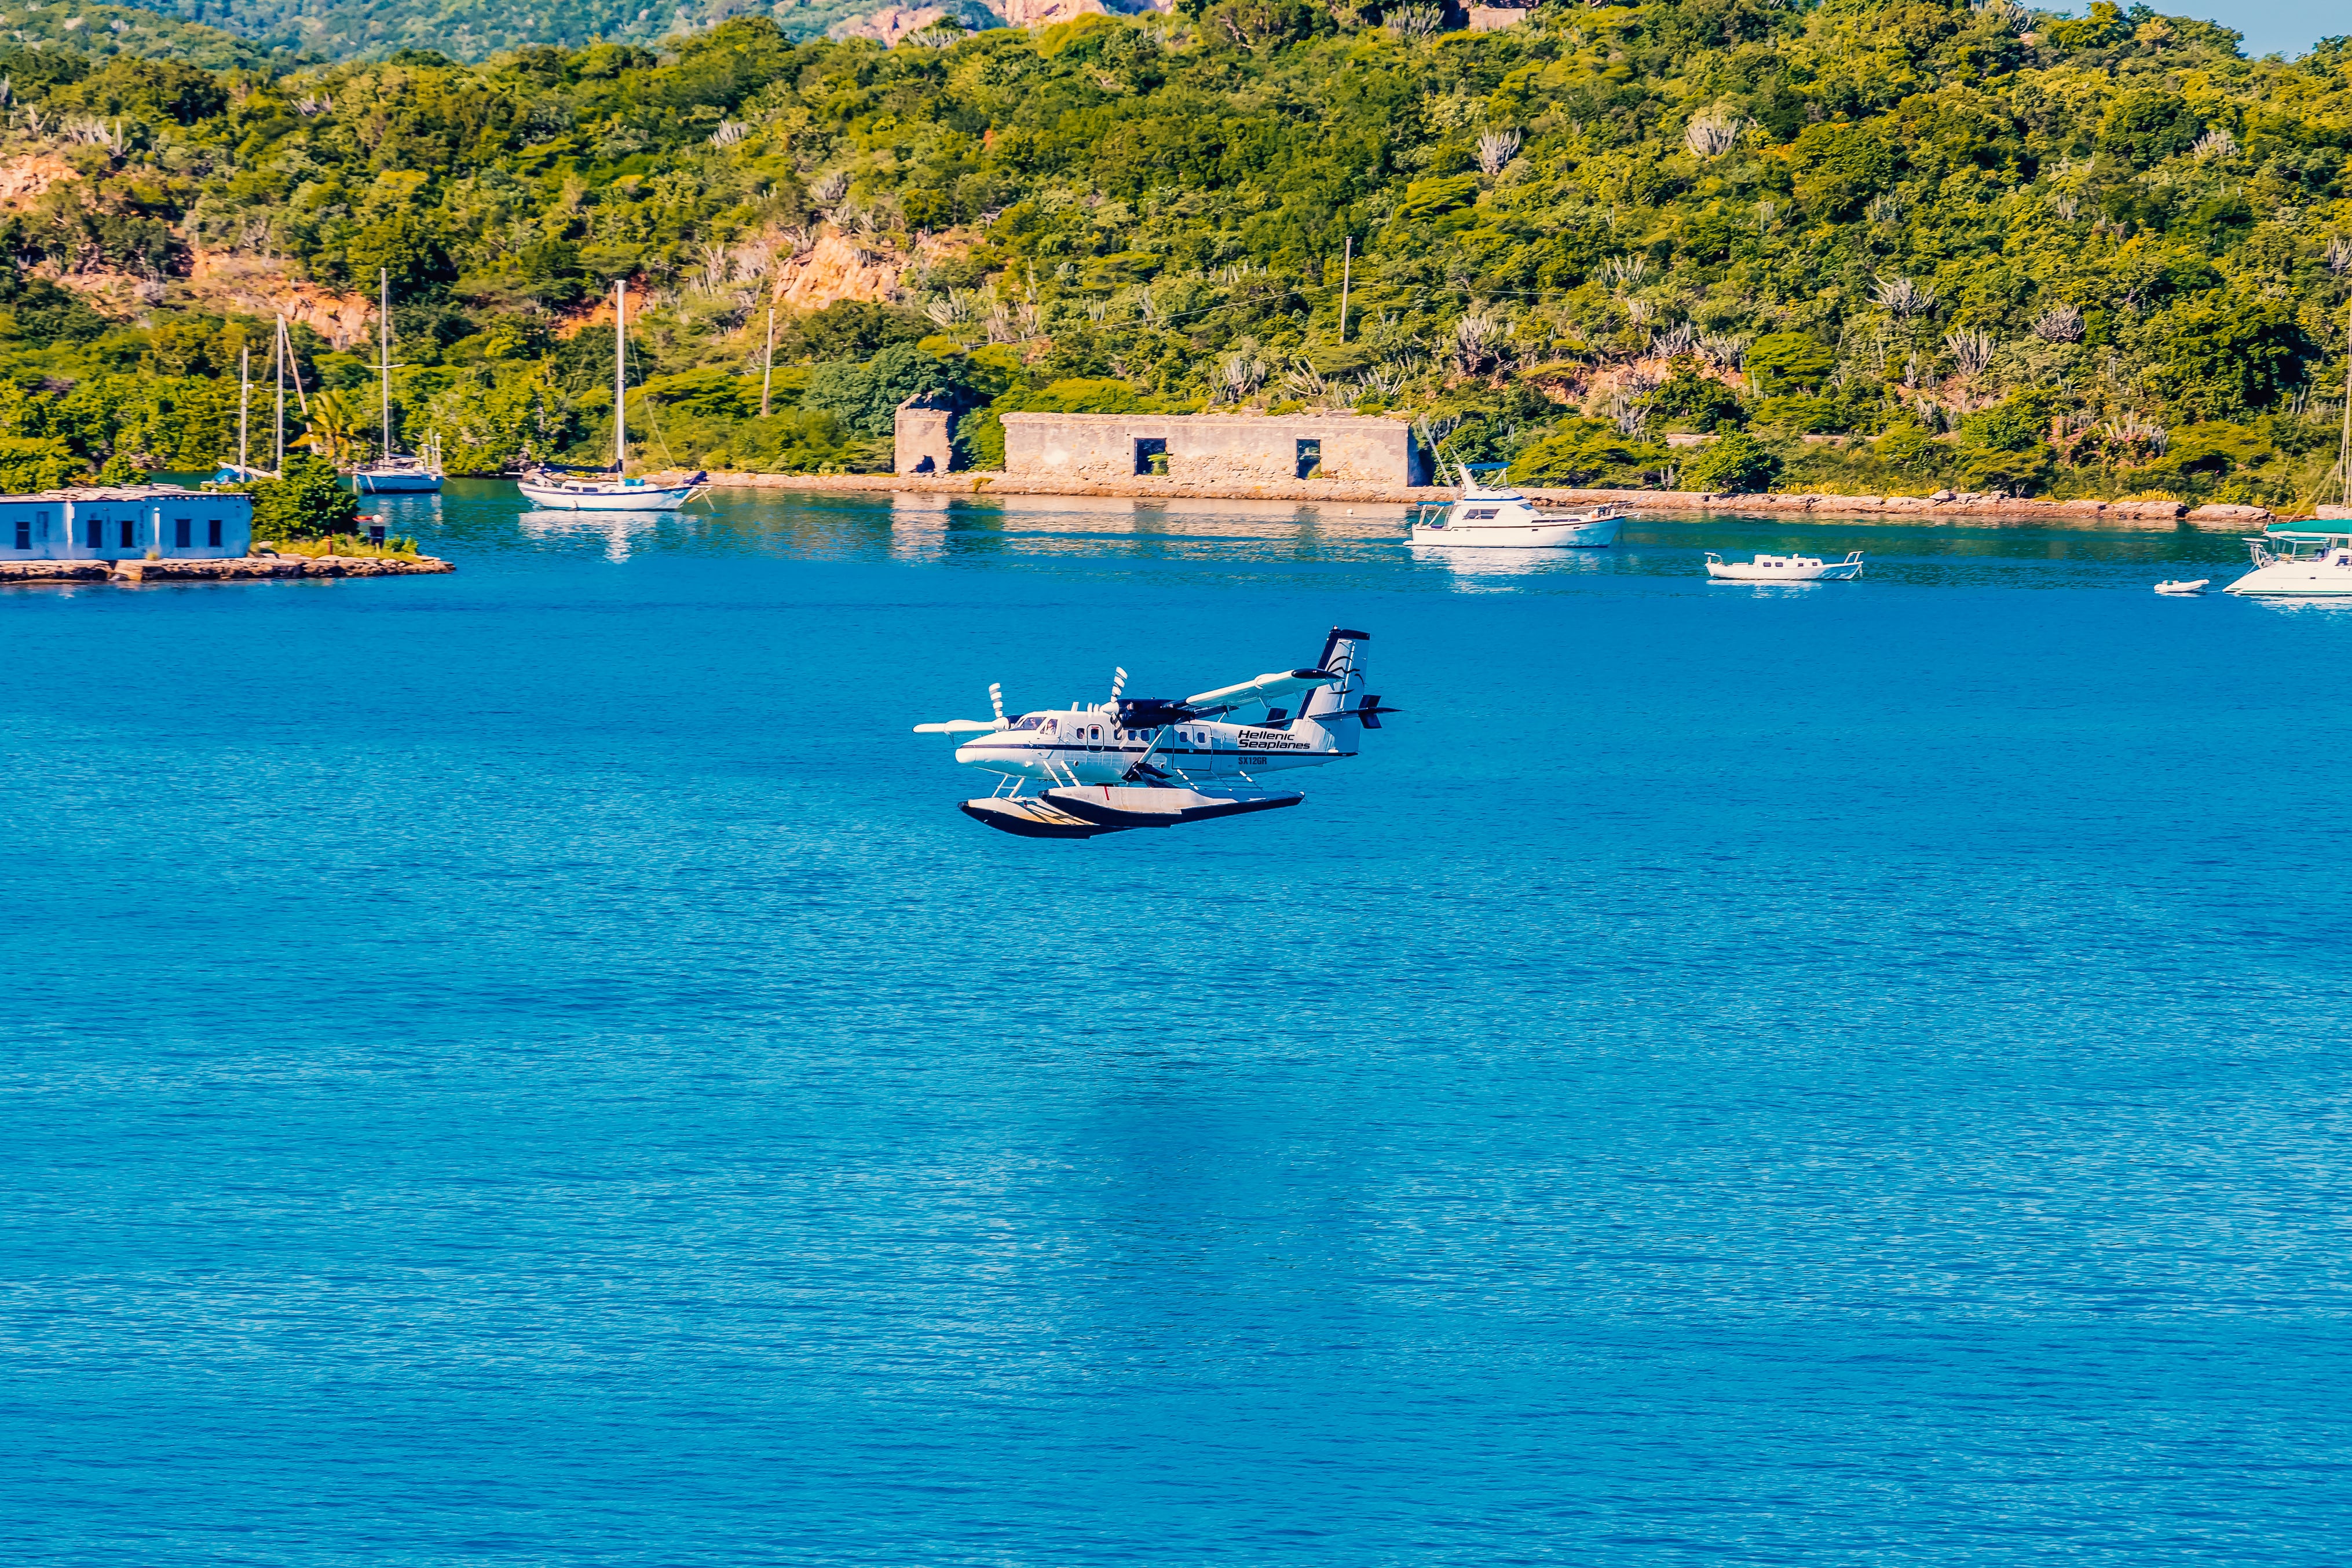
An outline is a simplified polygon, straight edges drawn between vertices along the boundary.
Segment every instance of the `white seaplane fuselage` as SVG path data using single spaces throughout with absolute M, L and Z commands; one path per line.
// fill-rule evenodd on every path
M 1123 728 L 1105 707 L 1076 707 L 1027 713 L 1003 728 L 960 744 L 954 757 L 959 763 L 1007 776 L 1051 784 L 1121 784 L 1141 765 L 1192 786 L 1229 785 L 1246 787 L 1265 773 L 1321 764 L 1355 756 L 1354 724 L 1344 726 L 1352 737 L 1344 748 L 1335 731 L 1310 719 L 1296 719 L 1279 727 L 1196 719 L 1150 729 Z

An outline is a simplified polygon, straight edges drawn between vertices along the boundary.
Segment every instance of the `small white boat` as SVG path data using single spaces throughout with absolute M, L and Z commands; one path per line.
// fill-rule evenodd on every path
M 1768 582 L 1846 580 L 1860 577 L 1864 568 L 1864 553 L 1855 549 L 1841 561 L 1806 556 L 1758 554 L 1751 562 L 1725 562 L 1717 552 L 1706 552 L 1706 570 L 1710 580 L 1753 581 Z
M 2154 585 L 2154 591 L 2158 594 L 2172 596 L 2200 596 L 2210 583 L 2210 578 L 2191 580 L 2168 580 Z
M 1458 498 L 1451 502 L 1418 504 L 1408 517 L 1410 542 L 1415 545 L 1511 549 L 1605 548 L 1614 542 L 1628 514 L 1621 507 L 1607 504 L 1582 511 L 1544 513 L 1514 488 L 1482 477 L 1501 473 L 1506 465 L 1461 465 Z
M 626 477 L 625 359 L 625 280 L 615 288 L 615 421 L 613 466 L 608 470 L 591 473 L 548 465 L 526 470 L 518 486 L 522 495 L 537 507 L 549 510 L 635 512 L 677 510 L 704 492 L 701 473 L 681 482 L 656 485 L 639 477 Z
M 2352 595 L 2352 532 L 2273 527 L 2262 537 L 2246 540 L 2255 570 L 2228 586 L 2226 592 L 2244 596 L 2310 597 Z

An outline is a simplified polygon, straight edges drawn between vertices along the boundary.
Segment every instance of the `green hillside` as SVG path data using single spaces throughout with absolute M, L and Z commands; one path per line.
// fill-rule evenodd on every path
M 179 16 L 316 56 L 341 58 L 386 56 L 402 49 L 431 49 L 466 61 L 534 45 L 577 47 L 603 40 L 653 45 L 670 34 L 705 27 L 745 13 L 770 16 L 790 37 L 821 37 L 834 23 L 875 10 L 883 0 L 787 0 L 772 6 L 739 0 L 694 0 L 650 7 L 637 0 L 578 0 L 560 5 L 528 0 L 179 0 L 158 7 Z
M 219 288 L 233 269 L 364 294 L 385 267 L 397 288 L 403 422 L 480 471 L 556 448 L 593 454 L 610 418 L 609 342 L 581 314 L 622 277 L 648 300 L 638 333 L 651 459 L 787 469 L 883 464 L 891 406 L 916 391 L 961 399 L 973 461 L 1002 450 L 991 408 L 1349 407 L 1423 416 L 1464 457 L 1510 459 L 1527 480 L 1917 493 L 1937 488 L 2294 503 L 2332 483 L 2352 259 L 2352 53 L 2339 39 L 2294 62 L 2243 60 L 2225 29 L 2099 4 L 2084 20 L 1926 0 L 1781 9 L 1750 0 L 1546 10 L 1500 33 L 1429 32 L 1433 11 L 1319 10 L 1291 0 L 1223 0 L 1199 14 L 988 32 L 937 47 L 792 41 L 766 18 L 739 18 L 666 45 L 524 50 L 468 68 L 423 55 L 268 78 L 113 58 L 79 75 L 17 55 L 8 155 L 77 172 L 7 209 L 7 242 L 38 273 L 0 285 L 0 457 L 21 476 L 105 463 L 209 464 L 224 452 L 236 346 L 253 332 Z M 305 330 L 308 371 L 339 392 L 313 417 L 323 444 L 357 450 L 368 426 L 363 359 Z M 783 315 L 771 413 L 757 416 L 764 292 L 830 267 L 867 297 Z
M 181 20 L 152 10 L 112 6 L 51 4 L 33 6 L 7 6 L 0 19 L 0 45 L 30 50 L 60 49 L 100 58 L 119 54 L 176 61 L 215 69 L 293 66 L 296 62 L 289 52 L 253 42 L 243 28 L 228 32 L 194 16 Z

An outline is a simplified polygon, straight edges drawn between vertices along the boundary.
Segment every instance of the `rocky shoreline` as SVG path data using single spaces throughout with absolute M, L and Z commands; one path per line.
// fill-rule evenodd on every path
M 1801 514 L 1828 518 L 1970 521 L 1991 524 L 2095 522 L 2137 527 L 2194 527 L 2235 529 L 2277 521 L 2273 512 L 2257 507 L 2208 505 L 2193 508 L 2179 501 L 2116 500 L 2037 501 L 2007 496 L 1942 492 L 1927 497 L 1801 494 L 1733 494 L 1588 488 L 1528 487 L 1523 492 L 1539 505 L 1562 507 L 1610 503 L 1635 509 Z M 1203 483 L 1139 476 L 1130 480 L 1058 480 L 981 472 L 940 475 L 790 475 L 715 472 L 705 481 L 711 486 L 970 496 L 1057 496 L 1396 504 L 1448 501 L 1455 496 L 1451 488 L 1324 480 Z
M 194 580 L 226 581 L 278 579 L 367 577 L 450 573 L 456 569 L 449 561 L 429 557 L 414 560 L 373 557 L 261 555 L 238 558 L 202 559 L 48 560 L 0 562 L 0 583 L 101 581 L 122 583 Z

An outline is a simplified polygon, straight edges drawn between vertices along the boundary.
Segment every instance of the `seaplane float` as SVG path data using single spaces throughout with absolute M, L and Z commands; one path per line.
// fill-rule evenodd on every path
M 1353 758 L 1364 730 L 1380 728 L 1380 715 L 1395 712 L 1364 691 L 1363 632 L 1334 627 L 1314 665 L 1264 674 L 1180 699 L 1124 697 L 1127 671 L 1117 669 L 1107 703 L 1006 715 L 1000 684 L 989 686 L 994 717 L 917 724 L 915 733 L 960 737 L 955 760 L 1003 777 L 993 794 L 961 802 L 961 811 L 987 826 L 1024 837 L 1076 839 L 1146 827 L 1171 827 L 1297 805 L 1305 796 L 1265 782 L 1267 774 Z M 1033 783 L 1045 786 L 1034 795 L 1023 793 Z M 1247 721 L 1233 716 L 1262 709 Z

